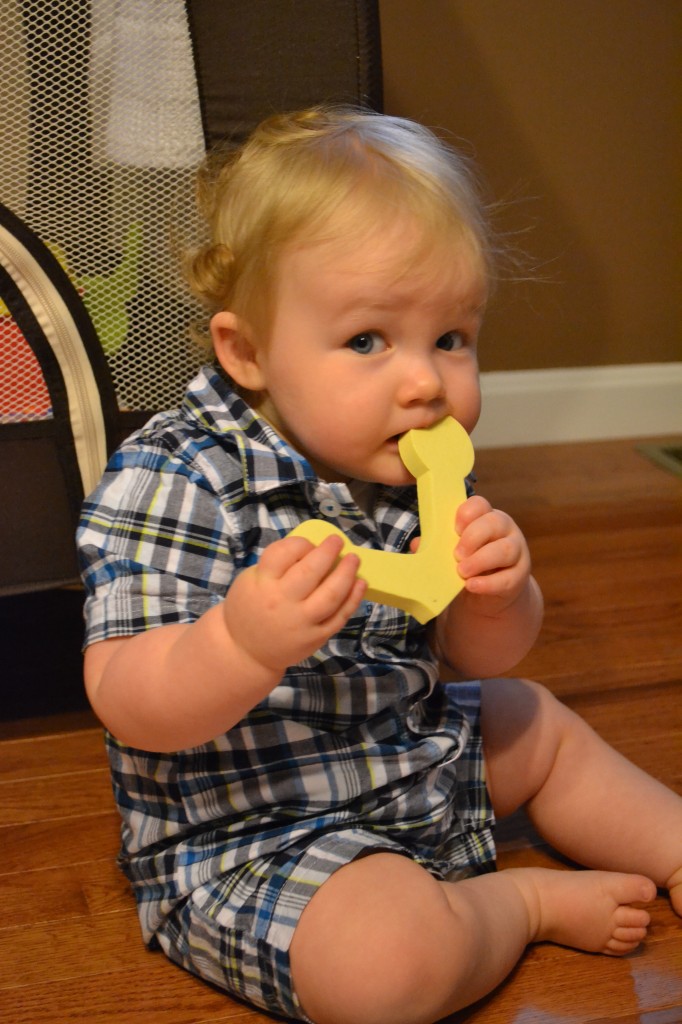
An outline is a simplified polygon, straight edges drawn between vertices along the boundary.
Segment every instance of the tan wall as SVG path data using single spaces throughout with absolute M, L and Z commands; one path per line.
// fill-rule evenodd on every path
M 414 118 L 467 141 L 495 198 L 512 200 L 500 223 L 511 231 L 533 228 L 518 240 L 538 266 L 533 283 L 503 283 L 488 316 L 481 353 L 482 370 L 492 370 L 661 362 L 682 360 L 680 253 L 682 249 L 682 142 L 680 133 L 682 5 L 678 0 L 380 0 L 386 111 Z

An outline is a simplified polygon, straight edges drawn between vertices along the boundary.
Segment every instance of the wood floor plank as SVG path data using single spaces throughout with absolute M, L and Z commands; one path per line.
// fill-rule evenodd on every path
M 47 737 L 58 735 L 70 735 L 77 732 L 91 730 L 100 728 L 97 718 L 89 708 L 75 711 L 62 712 L 27 718 L 0 720 L 0 742 L 22 739 L 32 740 L 42 736 Z
M 105 767 L 107 763 L 102 728 L 96 728 L 82 731 L 10 740 L 0 743 L 0 783 L 79 771 L 85 771 Z
M 682 527 L 673 530 L 639 531 L 618 531 L 617 536 L 605 538 L 603 534 L 588 533 L 578 537 L 558 534 L 551 538 L 531 540 L 530 545 L 535 572 L 545 591 L 560 605 L 587 608 L 609 606 L 645 606 L 651 602 L 675 605 L 679 615 L 682 602 L 682 582 L 676 572 L 677 564 L 673 553 L 677 544 L 682 551 Z M 646 573 L 633 572 L 633 563 L 646 567 Z M 599 573 L 594 567 L 598 558 Z
M 52 920 L 59 921 L 62 927 L 68 928 L 68 918 L 88 914 L 87 899 L 74 869 L 63 869 L 58 871 L 34 872 L 17 872 L 13 874 L 0 876 L 0 884 L 2 888 L 2 921 L 0 925 L 0 935 L 5 930 L 23 925 L 30 925 Z M 36 894 L 40 894 L 40 898 L 36 900 Z
M 3 851 L 1 869 L 3 873 L 30 871 L 52 867 L 59 867 L 110 858 L 115 855 L 120 843 L 120 816 L 113 807 L 98 814 L 37 822 L 26 824 L 0 827 L 0 847 Z
M 665 499 L 643 503 L 640 497 L 628 500 L 634 503 L 628 508 L 626 519 L 610 501 L 584 503 L 579 500 L 574 504 L 557 505 L 502 496 L 502 500 L 496 501 L 486 492 L 486 496 L 494 506 L 504 509 L 515 519 L 530 542 L 533 549 L 540 539 L 564 536 L 578 536 L 583 533 L 602 533 L 607 535 L 613 531 L 614 516 L 618 515 L 619 529 L 658 529 L 677 528 L 680 523 L 680 492 L 668 495 Z
M 661 677 L 670 679 L 678 668 L 673 657 L 657 659 L 654 653 L 650 660 L 646 661 L 646 641 L 633 655 L 633 665 L 618 661 L 606 677 L 605 672 L 613 654 L 610 644 L 596 642 L 591 646 L 592 659 L 589 652 L 582 651 L 580 641 L 575 640 L 532 655 L 522 661 L 514 670 L 515 675 L 536 680 L 544 684 L 556 695 L 563 699 L 570 699 L 575 695 L 592 692 L 597 685 L 606 690 L 610 688 L 637 687 L 657 682 Z
M 682 655 L 671 632 L 672 626 L 667 616 L 629 616 L 625 608 L 621 616 L 615 616 L 611 610 L 583 617 L 567 616 L 565 620 L 553 615 L 550 609 L 536 646 L 514 669 L 514 674 L 539 679 L 560 695 L 640 686 L 678 677 Z
M 109 771 L 105 766 L 95 769 L 0 783 L 0 820 L 8 826 L 24 823 L 47 821 L 58 819 L 64 828 L 67 819 L 100 812 L 103 806 L 113 806 Z
M 657 742 L 667 733 L 677 738 L 682 730 L 682 678 L 676 680 L 643 687 L 631 687 L 576 694 L 566 702 L 611 742 L 630 736 L 641 741 L 642 746 Z
M 61 921 L 42 922 L 39 926 L 24 926 L 0 929 L 0 963 L 7 980 L 2 984 L 5 990 L 40 984 L 47 976 L 52 981 L 79 979 L 112 971 L 133 969 L 139 961 L 140 930 L 135 908 L 131 905 L 125 913 L 82 916 L 69 922 L 69 943 L 62 942 L 63 926 Z
M 273 1019 L 238 1003 L 171 964 L 160 953 L 144 953 L 144 962 L 134 970 L 113 971 L 81 977 L 28 985 L 21 988 L 0 989 L 0 1018 L 6 1024 L 103 1024 L 224 1024 L 238 1021 L 242 1024 L 273 1024 Z
M 611 523 L 614 515 L 631 520 L 640 510 L 651 519 L 669 504 L 679 512 L 680 478 L 663 471 L 641 455 L 637 449 L 637 439 L 623 441 L 586 442 L 569 445 L 545 445 L 522 448 L 505 448 L 480 450 L 476 454 L 475 468 L 481 493 L 493 494 L 503 507 L 510 505 L 549 512 L 563 508 L 611 508 Z M 543 518 L 548 527 L 552 526 L 551 515 L 545 514 Z
M 0 874 L 2 917 L 0 921 L 0 933 L 4 928 L 35 925 L 51 921 L 67 921 L 71 918 L 92 914 L 129 911 L 133 903 L 129 884 L 117 867 L 113 858 L 60 867 Z
M 92 861 L 76 866 L 76 871 L 87 903 L 88 909 L 91 914 L 127 911 L 133 904 L 134 899 L 130 884 L 117 865 L 115 859 Z

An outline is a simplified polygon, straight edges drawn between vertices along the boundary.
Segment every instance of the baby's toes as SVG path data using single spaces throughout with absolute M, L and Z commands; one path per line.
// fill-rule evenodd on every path
M 627 929 L 617 929 L 607 942 L 604 951 L 607 955 L 618 956 L 622 956 L 631 952 L 637 948 L 645 938 L 647 933 L 647 928 L 633 928 Z
M 650 920 L 650 916 L 646 910 L 629 907 L 619 907 L 614 915 L 613 928 L 611 936 L 606 944 L 605 951 L 609 955 L 622 956 L 636 949 L 645 938 Z
M 624 905 L 616 909 L 613 916 L 614 932 L 619 929 L 634 929 L 646 931 L 651 922 L 651 915 L 646 909 L 639 907 Z
M 625 944 L 632 947 L 639 945 L 647 936 L 647 928 L 643 927 L 639 928 L 622 928 L 616 929 L 613 935 L 613 940 L 617 942 Z

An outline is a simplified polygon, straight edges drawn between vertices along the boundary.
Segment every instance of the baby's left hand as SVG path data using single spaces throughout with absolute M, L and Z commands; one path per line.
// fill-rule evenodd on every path
M 464 502 L 457 511 L 455 525 L 460 538 L 454 553 L 458 563 L 458 573 L 466 581 L 465 588 L 470 594 L 488 598 L 497 599 L 496 604 L 503 607 L 514 602 L 528 583 L 531 570 L 531 559 L 526 541 L 520 529 L 511 517 L 504 512 L 494 509 L 486 499 L 477 494 Z

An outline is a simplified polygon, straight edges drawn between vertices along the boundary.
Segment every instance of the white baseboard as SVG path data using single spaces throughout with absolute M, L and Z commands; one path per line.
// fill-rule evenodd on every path
M 472 437 L 477 448 L 515 446 L 634 437 L 646 437 L 682 434 L 682 363 L 669 363 L 482 373 L 483 410 Z

